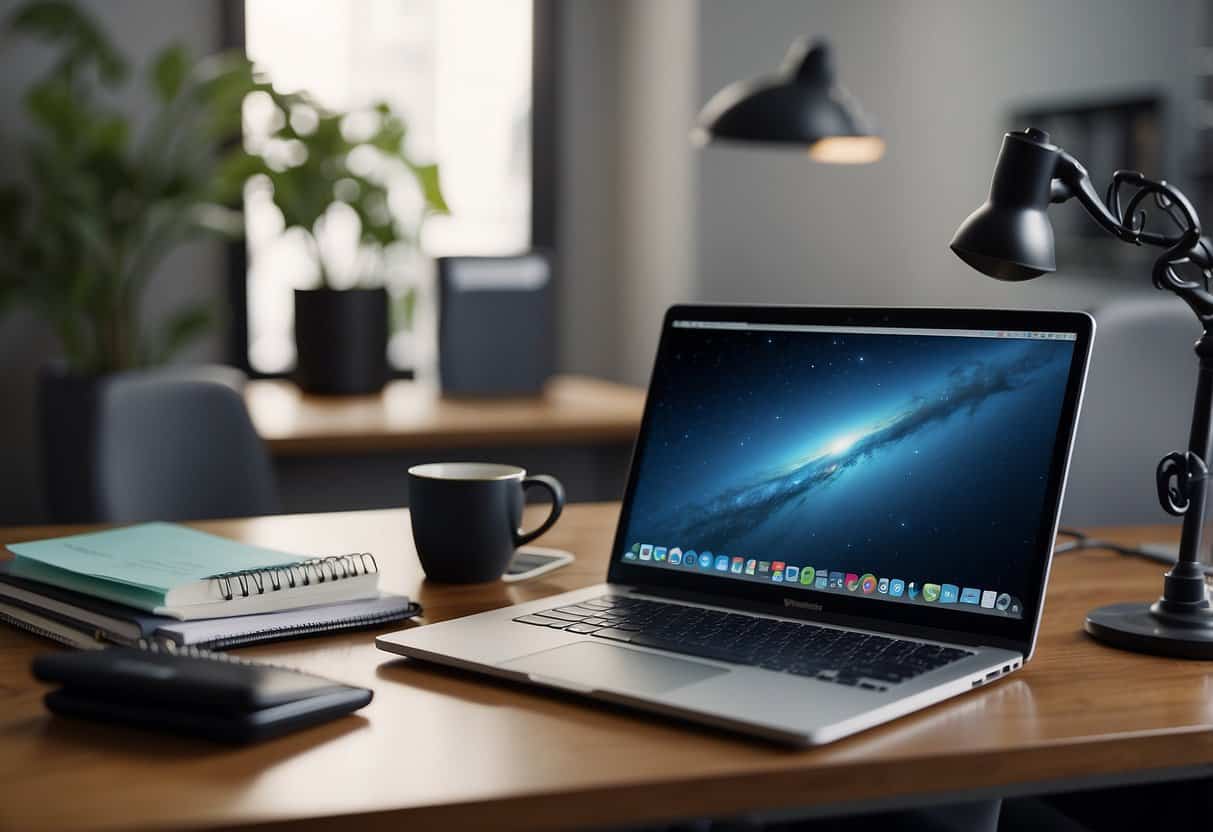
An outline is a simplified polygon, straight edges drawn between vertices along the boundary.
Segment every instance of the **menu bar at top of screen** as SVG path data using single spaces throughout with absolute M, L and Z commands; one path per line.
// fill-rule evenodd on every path
M 1071 332 L 1058 332 L 1011 330 L 979 330 L 940 328 L 921 328 L 886 326 L 880 327 L 760 323 L 716 321 L 675 320 L 672 324 L 675 328 L 791 332 L 818 332 L 834 334 L 899 335 L 916 335 L 952 337 L 1057 340 L 1076 341 L 1077 335 Z

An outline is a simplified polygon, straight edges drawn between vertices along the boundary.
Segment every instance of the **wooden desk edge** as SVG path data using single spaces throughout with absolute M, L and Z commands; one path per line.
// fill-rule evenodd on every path
M 951 754 L 932 757 L 933 775 L 945 774 L 956 783 L 923 790 L 919 773 L 899 759 L 874 765 L 861 759 L 813 771 L 813 796 L 836 790 L 848 792 L 846 801 L 805 800 L 804 771 L 796 768 L 702 777 L 673 789 L 663 782 L 597 785 L 563 792 L 538 792 L 445 805 L 413 806 L 325 817 L 287 818 L 252 824 L 259 830 L 297 829 L 342 832 L 354 824 L 363 832 L 395 831 L 406 821 L 412 828 L 490 828 L 504 832 L 534 832 L 680 821 L 690 818 L 789 813 L 802 817 L 819 817 L 890 810 L 1008 796 L 1066 791 L 1086 787 L 1125 785 L 1213 774 L 1213 733 L 1196 726 L 1181 731 L 1144 736 L 1114 735 L 1071 744 L 1047 743 L 1009 751 L 994 750 L 973 754 Z M 1168 766 L 1142 769 L 1132 764 L 1144 750 L 1170 753 L 1175 732 L 1190 736 L 1189 753 L 1176 756 Z M 1039 763 L 1038 755 L 1049 748 L 1060 751 L 1027 775 L 1029 763 Z M 636 812 L 639 805 L 653 806 L 650 812 Z
M 638 424 L 613 423 L 599 426 L 576 426 L 538 431 L 532 428 L 498 428 L 477 432 L 454 430 L 436 430 L 423 433 L 319 434 L 307 436 L 262 436 L 263 441 L 273 456 L 313 456 L 374 453 L 417 450 L 426 451 L 441 449 L 538 445 L 555 447 L 579 444 L 610 445 L 631 445 L 638 435 Z

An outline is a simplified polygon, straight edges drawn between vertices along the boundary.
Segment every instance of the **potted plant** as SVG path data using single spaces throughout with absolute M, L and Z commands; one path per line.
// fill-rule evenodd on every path
M 416 161 L 407 150 L 405 121 L 384 102 L 362 111 L 342 112 L 325 109 L 304 93 L 284 94 L 273 91 L 265 95 L 263 118 L 272 126 L 259 136 L 253 129 L 249 146 L 264 159 L 266 170 L 249 185 L 268 188 L 283 220 L 283 233 L 293 232 L 304 238 L 315 269 L 316 288 L 294 290 L 296 379 L 305 391 L 323 394 L 364 394 L 380 391 L 388 378 L 389 296 L 384 284 L 390 258 L 416 246 L 424 218 L 448 211 L 440 186 L 437 166 Z M 325 241 L 325 230 L 343 215 L 357 224 L 356 238 L 341 264 Z M 411 224 L 390 203 L 390 193 L 402 183 L 416 185 L 417 207 Z M 406 318 L 411 312 L 412 291 L 401 297 L 400 308 Z
M 163 256 L 198 235 L 240 233 L 240 215 L 229 208 L 261 161 L 230 140 L 239 135 L 242 100 L 259 85 L 243 56 L 221 55 L 195 62 L 181 45 L 168 45 L 150 60 L 142 80 L 152 91 L 157 110 L 141 124 L 114 103 L 113 93 L 130 84 L 131 68 L 94 20 L 69 2 L 36 0 L 20 5 L 4 22 L 7 33 L 42 41 L 57 52 L 51 68 L 25 91 L 24 104 L 32 134 L 22 143 L 8 183 L 0 183 L 0 306 L 23 303 L 37 312 L 57 334 L 64 358 L 43 372 L 38 394 L 50 514 L 56 520 L 87 519 L 94 514 L 91 469 L 97 390 L 109 374 L 164 362 L 205 330 L 215 317 L 208 306 L 187 306 L 153 327 L 141 318 L 141 299 Z

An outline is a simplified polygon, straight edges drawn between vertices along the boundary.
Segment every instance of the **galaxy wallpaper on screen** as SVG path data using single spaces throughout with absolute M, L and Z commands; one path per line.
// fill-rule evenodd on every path
M 1041 517 L 1075 341 L 918 335 L 674 328 L 667 334 L 666 353 L 653 380 L 653 411 L 643 447 L 625 545 L 638 542 L 920 581 L 958 584 L 1028 596 L 1029 567 Z

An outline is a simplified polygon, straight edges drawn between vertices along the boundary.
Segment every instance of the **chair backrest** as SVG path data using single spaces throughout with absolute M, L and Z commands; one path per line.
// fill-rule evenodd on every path
M 1198 369 L 1192 346 L 1202 330 L 1188 306 L 1170 295 L 1120 300 L 1094 310 L 1097 330 L 1063 512 L 1063 523 L 1073 526 L 1165 522 L 1170 519 L 1158 505 L 1154 473 L 1159 459 L 1170 451 L 1186 450 Z
M 110 380 L 100 396 L 96 465 L 97 491 L 103 520 L 115 522 L 200 519 L 271 514 L 279 510 L 271 459 L 249 418 L 242 396 L 227 381 L 195 377 L 174 378 L 157 375 L 131 374 Z

